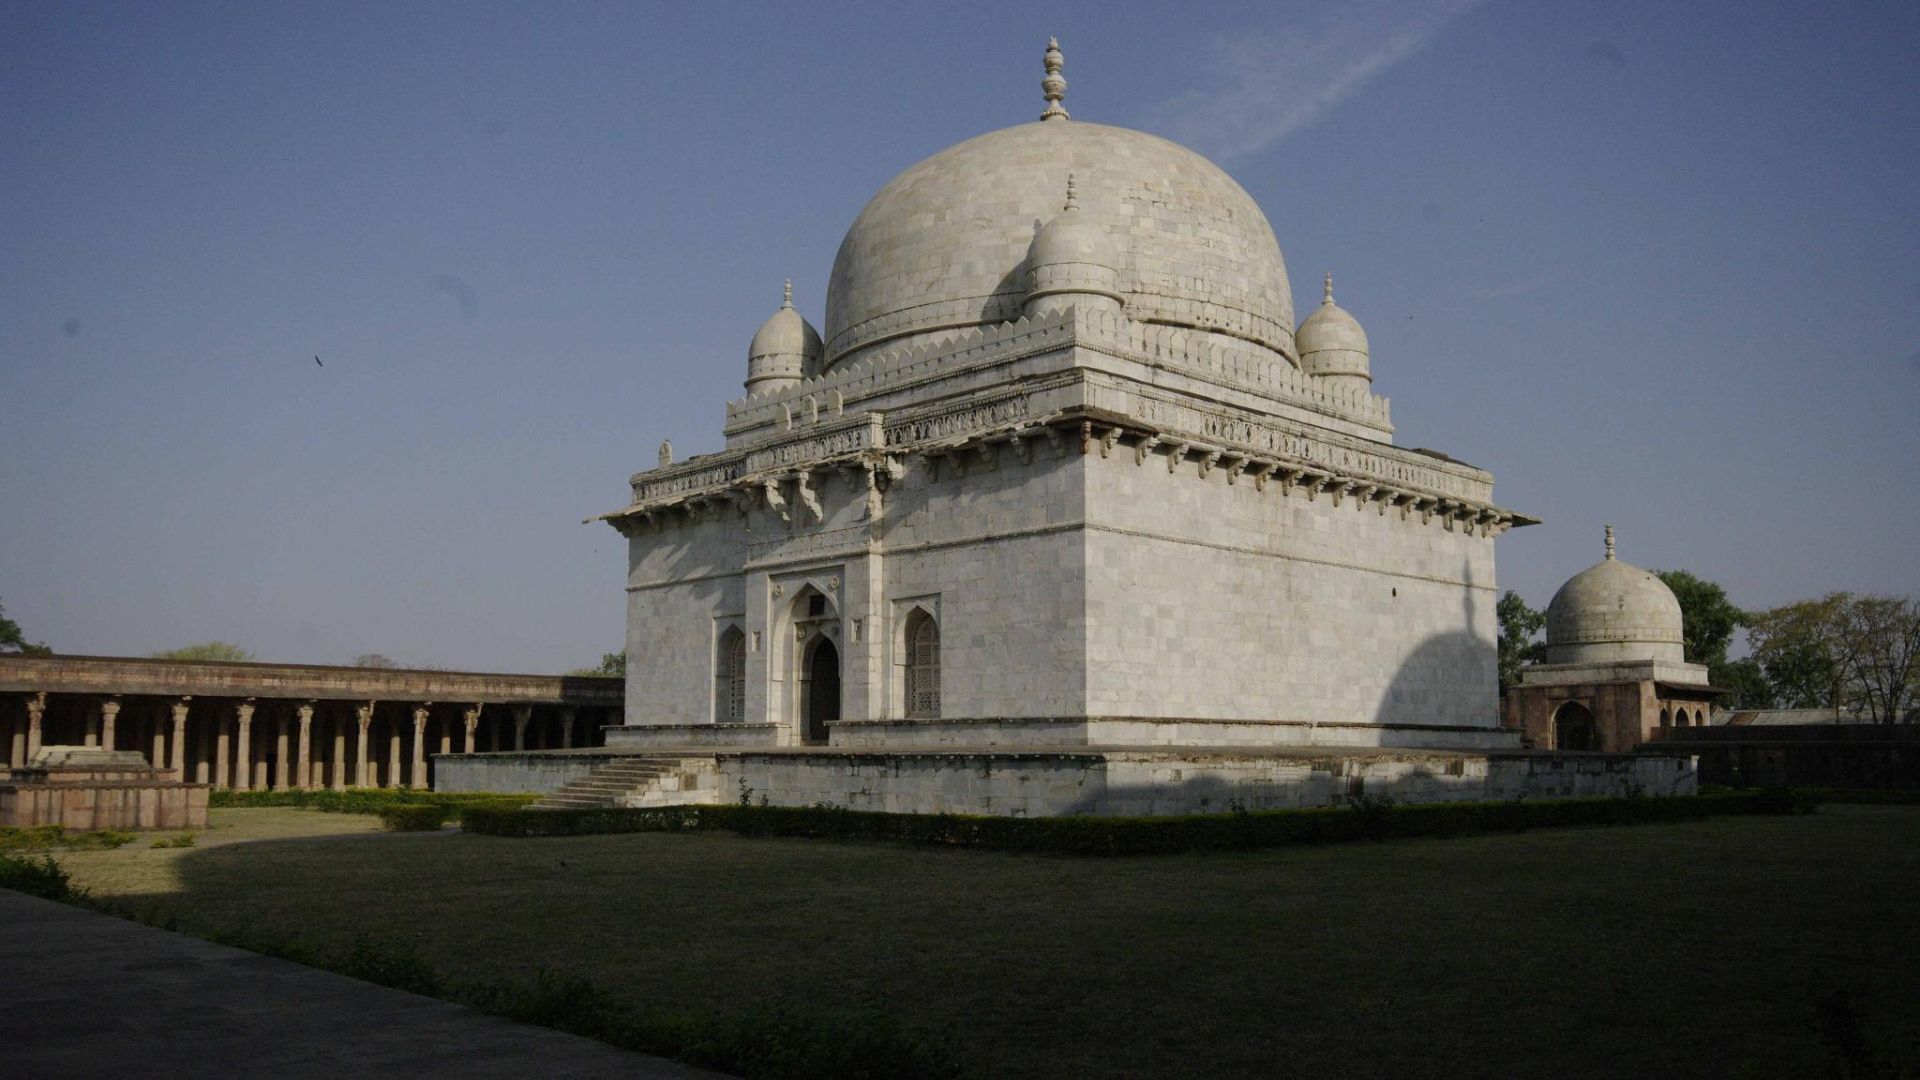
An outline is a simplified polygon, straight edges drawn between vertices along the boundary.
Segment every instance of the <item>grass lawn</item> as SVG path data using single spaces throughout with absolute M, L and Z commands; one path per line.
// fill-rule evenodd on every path
M 1839 1076 L 1822 1036 L 1820 1001 L 1845 994 L 1880 1050 L 1920 1070 L 1920 807 L 1831 805 L 1810 817 L 1724 817 L 1696 823 L 1206 855 L 1080 859 L 692 833 L 527 839 L 406 835 L 234 844 L 225 840 L 375 829 L 374 819 L 274 809 L 216 811 L 198 849 L 77 852 L 57 856 L 99 898 L 170 913 L 184 929 L 241 931 L 336 945 L 362 934 L 411 942 L 449 978 L 524 977 L 540 966 L 587 976 L 637 1000 L 725 1010 L 770 1001 L 809 1009 L 888 1010 L 916 1025 L 949 1031 L 982 1076 L 1647 1077 Z

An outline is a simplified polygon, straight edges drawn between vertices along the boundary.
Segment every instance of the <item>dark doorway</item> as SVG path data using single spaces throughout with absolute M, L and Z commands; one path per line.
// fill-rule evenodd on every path
M 1554 749 L 1576 751 L 1596 751 L 1600 749 L 1599 736 L 1594 717 L 1590 710 L 1578 702 L 1566 702 L 1556 713 L 1554 724 Z
M 821 636 L 816 642 L 807 661 L 808 685 L 805 701 L 803 738 L 807 743 L 825 744 L 828 740 L 827 724 L 840 720 L 841 696 L 841 679 L 837 649 L 831 640 Z

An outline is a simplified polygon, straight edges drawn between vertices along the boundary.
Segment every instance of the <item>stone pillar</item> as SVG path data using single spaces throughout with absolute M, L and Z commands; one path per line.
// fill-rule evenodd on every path
M 514 750 L 519 751 L 526 750 L 526 730 L 532 714 L 532 706 L 515 706 L 513 713 L 514 723 Z
M 252 778 L 252 767 L 250 733 L 251 724 L 255 708 L 254 699 L 249 698 L 242 701 L 236 708 L 237 737 L 234 757 L 235 765 L 231 786 L 238 791 L 249 790 Z
M 156 706 L 151 716 L 151 751 L 150 760 L 153 767 L 157 769 L 164 769 L 168 768 L 166 727 L 160 722 Z
M 368 747 L 369 731 L 375 703 L 370 701 L 363 706 L 356 706 L 358 730 L 355 782 L 356 786 L 363 787 L 369 786 L 369 760 Z
M 791 602 L 791 598 L 771 596 L 772 584 L 765 571 L 751 571 L 745 575 L 746 612 L 743 627 L 747 634 L 745 720 L 749 722 L 771 722 L 776 718 L 784 686 L 777 686 L 778 674 L 772 660 L 774 635 L 780 632 L 777 623 L 778 608 Z M 638 694 L 638 679 L 628 679 L 622 705 Z M 791 741 L 789 729 L 781 728 L 776 735 L 776 741 L 783 745 Z
M 294 783 L 298 789 L 308 789 L 313 787 L 311 761 L 313 702 L 302 702 L 297 708 L 298 728 L 298 742 L 296 756 Z
M 573 744 L 573 735 L 575 720 L 575 709 L 571 707 L 564 707 L 559 710 L 561 726 L 561 749 L 570 749 Z
M 344 718 L 336 708 L 333 713 L 330 723 L 333 736 L 328 766 L 330 788 L 334 790 L 343 790 L 345 786 L 346 732 Z
M 178 780 L 183 781 L 187 779 L 185 768 L 186 732 L 190 697 L 183 696 L 171 705 L 172 730 L 171 755 L 170 767 Z
M 402 786 L 403 778 L 401 774 L 402 752 L 402 734 L 397 724 L 390 724 L 389 732 L 387 764 L 384 787 L 395 788 Z
M 110 750 L 116 749 L 116 721 L 122 705 L 117 695 L 106 698 L 101 704 L 100 737 L 101 749 Z
M 291 751 L 289 729 L 289 717 L 284 711 L 277 718 L 276 731 L 275 754 L 272 782 L 274 790 L 286 790 L 290 785 Z
M 431 702 L 415 707 L 413 714 L 414 725 L 412 755 L 409 777 L 411 787 L 424 788 L 428 786 L 427 779 L 425 746 L 427 722 L 429 718 Z
M 33 760 L 42 744 L 43 720 L 46 703 L 46 692 L 38 692 L 26 699 L 27 723 L 24 764 Z
M 198 741 L 198 750 L 195 756 L 194 769 L 194 782 L 205 784 L 215 782 L 210 770 L 210 763 L 212 758 L 211 741 L 214 737 L 209 724 L 203 723 L 200 727 Z M 216 718 L 212 726 L 218 726 L 219 722 Z
M 476 752 L 476 734 L 482 711 L 484 707 L 483 703 L 476 703 L 466 710 L 463 715 L 464 733 L 464 753 L 471 754 Z
M 216 718 L 217 726 L 212 777 L 212 783 L 217 787 L 230 787 L 231 771 L 230 736 L 227 721 L 223 718 Z

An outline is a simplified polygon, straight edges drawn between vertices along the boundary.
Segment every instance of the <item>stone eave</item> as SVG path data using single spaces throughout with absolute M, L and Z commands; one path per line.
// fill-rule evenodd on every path
M 1063 440 L 1078 440 L 1080 452 L 1110 455 L 1123 441 L 1139 466 L 1151 455 L 1164 456 L 1170 473 L 1193 459 L 1202 480 L 1220 467 L 1232 485 L 1244 474 L 1261 491 L 1274 482 L 1284 497 L 1300 492 L 1313 501 L 1326 494 L 1336 507 L 1351 499 L 1361 506 L 1373 504 L 1381 515 L 1394 508 L 1404 520 L 1417 512 L 1424 523 L 1439 515 L 1451 529 L 1457 521 L 1486 534 L 1539 523 L 1539 519 L 1492 503 L 1386 477 L 1365 469 L 1341 468 L 1160 427 L 1092 406 L 1078 406 L 938 437 L 889 442 L 888 434 L 908 430 L 910 420 L 891 421 L 877 412 L 845 420 L 824 430 L 806 429 L 788 439 L 738 447 L 637 476 L 668 487 L 652 497 L 636 499 L 626 507 L 584 519 L 584 524 L 603 520 L 624 532 L 630 521 L 679 512 L 698 513 L 705 504 L 724 500 L 745 511 L 762 500 L 785 516 L 788 501 L 783 487 L 792 480 L 803 499 L 812 474 L 843 469 L 878 474 L 895 472 L 890 460 L 904 456 L 951 457 L 971 448 L 1010 444 L 1024 454 L 1028 440 L 1044 438 L 1057 448 Z M 1492 486 L 1490 475 L 1476 468 L 1380 443 L 1368 449 L 1371 454 Z M 845 450 L 819 455 L 781 452 L 856 431 L 866 431 L 865 439 L 848 439 Z M 751 467 L 755 455 L 761 455 L 762 467 Z M 913 410 L 937 416 L 941 410 Z

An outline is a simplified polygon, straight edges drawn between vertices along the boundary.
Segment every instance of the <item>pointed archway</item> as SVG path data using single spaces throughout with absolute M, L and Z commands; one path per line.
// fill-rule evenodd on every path
M 1554 748 L 1558 750 L 1581 751 L 1596 751 L 1601 749 L 1598 729 L 1593 713 L 1581 702 L 1567 701 L 1556 711 L 1553 722 Z
M 805 743 L 823 745 L 829 741 L 828 725 L 839 720 L 841 713 L 841 677 L 839 652 L 833 641 L 825 635 L 817 635 L 809 644 L 803 668 L 805 685 L 802 701 L 802 732 Z

